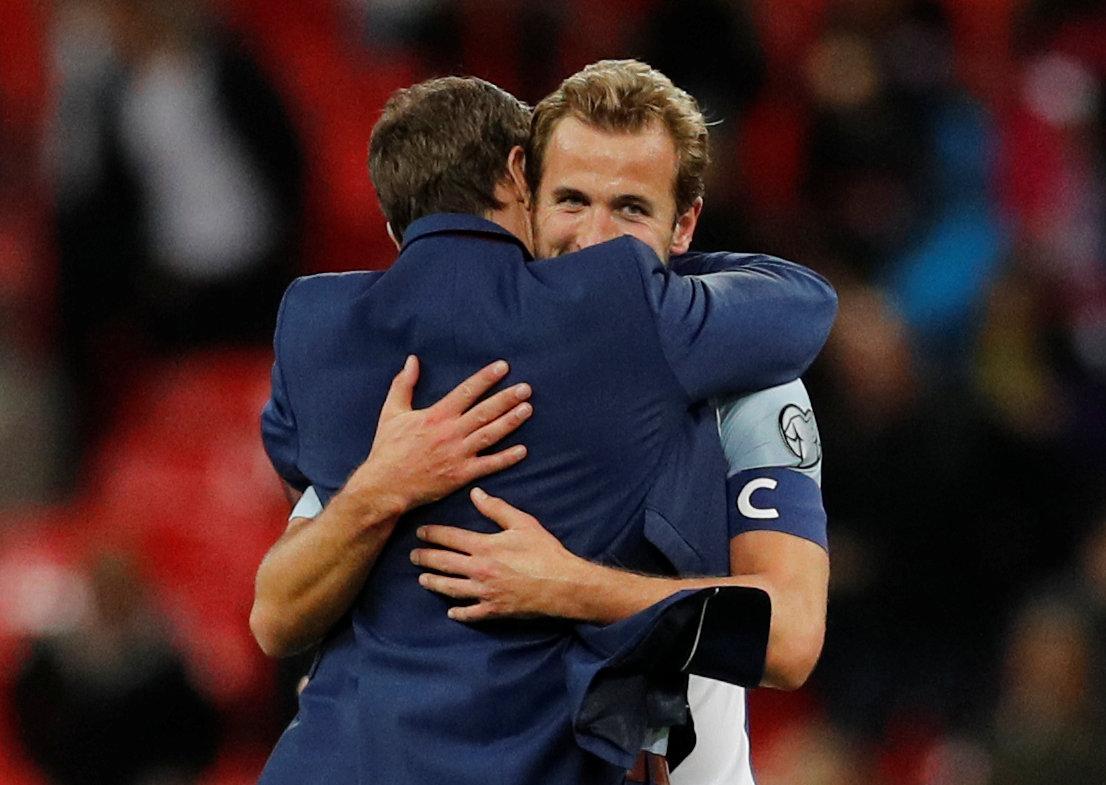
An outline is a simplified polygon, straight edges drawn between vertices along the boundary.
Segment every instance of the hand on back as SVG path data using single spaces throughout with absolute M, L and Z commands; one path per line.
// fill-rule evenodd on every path
M 412 355 L 394 379 L 381 411 L 373 444 L 368 458 L 352 475 L 346 487 L 347 491 L 372 488 L 375 493 L 386 492 L 401 513 L 439 499 L 482 477 L 513 466 L 526 456 L 526 448 L 522 444 L 489 454 L 482 454 L 524 423 L 532 413 L 529 384 L 516 384 L 481 401 L 483 395 L 508 374 L 508 364 L 501 360 L 490 364 L 468 378 L 435 404 L 424 409 L 413 409 L 412 401 L 419 374 L 419 360 Z

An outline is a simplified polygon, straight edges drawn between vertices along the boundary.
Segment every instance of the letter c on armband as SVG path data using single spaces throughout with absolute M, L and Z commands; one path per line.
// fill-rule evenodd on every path
M 745 518 L 762 520 L 779 518 L 779 513 L 777 509 L 772 507 L 760 508 L 753 505 L 751 500 L 752 494 L 761 489 L 774 490 L 778 484 L 776 480 L 769 478 L 758 478 L 750 481 L 743 487 L 737 498 L 737 509 Z

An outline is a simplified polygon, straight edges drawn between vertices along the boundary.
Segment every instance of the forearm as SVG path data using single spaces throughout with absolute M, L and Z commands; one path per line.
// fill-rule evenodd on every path
M 608 624 L 623 620 L 683 590 L 707 588 L 720 585 L 731 579 L 720 577 L 690 578 L 671 578 L 639 574 L 597 564 L 579 558 L 568 580 L 551 585 L 545 594 L 549 606 L 541 610 L 548 615 L 601 624 Z
M 801 686 L 813 668 L 821 649 L 824 630 L 825 606 L 824 593 L 818 590 L 819 576 L 775 576 L 756 574 L 693 578 L 670 578 L 643 575 L 582 561 L 572 582 L 550 588 L 548 614 L 605 625 L 623 620 L 681 591 L 724 586 L 740 586 L 764 590 L 771 602 L 771 618 L 762 686 L 791 689 Z
M 569 552 L 538 520 L 501 500 L 474 489 L 471 500 L 480 512 L 504 529 L 496 533 L 481 533 L 450 526 L 432 525 L 420 527 L 416 535 L 428 546 L 412 550 L 411 562 L 426 569 L 419 581 L 427 589 L 460 600 L 477 600 L 471 604 L 450 607 L 450 617 L 466 623 L 505 617 L 550 616 L 606 625 L 624 620 L 682 591 L 720 587 L 745 587 L 768 599 L 766 614 L 760 621 L 740 610 L 718 616 L 703 629 L 724 652 L 733 633 L 740 635 L 759 625 L 760 645 L 768 645 L 763 662 L 763 684 L 793 690 L 806 680 L 820 653 L 824 629 L 829 558 L 825 549 L 813 541 L 777 531 L 748 531 L 730 540 L 730 576 L 682 578 L 653 577 L 595 564 Z
M 401 504 L 383 492 L 367 486 L 347 487 L 333 497 L 325 511 L 313 519 L 296 519 L 265 556 L 257 572 L 254 602 L 250 618 L 251 629 L 261 648 L 270 656 L 286 656 L 304 649 L 320 639 L 352 604 L 403 509 Z

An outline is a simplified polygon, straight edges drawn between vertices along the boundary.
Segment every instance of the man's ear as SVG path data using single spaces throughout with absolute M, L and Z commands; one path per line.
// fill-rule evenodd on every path
M 703 207 L 703 199 L 700 197 L 695 200 L 691 206 L 683 213 L 677 219 L 669 250 L 672 256 L 686 253 L 690 246 L 697 223 Z
M 517 145 L 510 150 L 507 165 L 507 170 L 512 189 L 517 193 L 517 198 L 528 211 L 530 206 L 531 193 L 525 175 L 525 152 L 521 146 Z
M 386 222 L 386 230 L 389 237 L 395 245 L 398 250 L 402 250 L 402 246 L 401 242 L 397 237 L 390 222 Z

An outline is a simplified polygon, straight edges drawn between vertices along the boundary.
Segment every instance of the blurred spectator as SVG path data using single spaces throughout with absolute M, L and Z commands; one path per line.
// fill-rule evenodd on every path
M 31 29 L 27 35 L 10 36 L 5 43 L 5 64 L 0 70 L 0 445 L 19 445 L 19 449 L 7 448 L 0 457 L 0 508 L 46 501 L 60 482 L 62 417 L 59 373 L 50 358 L 55 326 L 50 295 L 52 250 L 47 218 L 50 208 L 47 191 L 39 175 L 39 141 L 43 125 L 45 69 L 38 52 L 41 40 L 32 27 L 38 16 L 36 9 L 7 5 L 0 10 L 0 29 Z
M 61 79 L 56 124 L 51 148 L 58 193 L 58 230 L 63 351 L 73 382 L 74 402 L 84 415 L 77 426 L 85 438 L 95 432 L 116 387 L 126 381 L 128 366 L 152 351 L 178 350 L 215 342 L 267 342 L 280 296 L 297 265 L 303 183 L 300 146 L 279 98 L 247 53 L 231 38 L 221 33 L 199 0 L 69 0 L 58 5 L 53 51 Z
M 1006 650 L 1004 686 L 990 733 L 994 772 L 991 785 L 1098 785 L 1106 780 L 1106 735 L 1100 691 L 1096 689 L 1090 665 L 1093 645 L 1086 620 L 1071 605 L 1046 598 L 1030 604 L 1019 614 Z
M 765 80 L 765 64 L 758 33 L 753 24 L 748 4 L 742 0 L 661 0 L 649 16 L 646 29 L 645 56 L 649 62 L 694 96 L 710 119 L 732 118 L 741 114 L 756 97 Z M 700 51 L 701 57 L 686 58 L 687 51 Z
M 848 263 L 855 273 L 870 281 L 881 272 L 889 255 L 900 249 L 919 220 L 922 203 L 925 153 L 924 132 L 916 115 L 908 111 L 901 97 L 892 92 L 876 42 L 858 26 L 858 22 L 847 16 L 833 23 L 807 55 L 807 77 L 813 105 L 813 121 L 808 143 L 805 190 L 811 217 L 821 227 L 834 252 Z
M 415 52 L 425 63 L 431 73 L 450 73 L 457 69 L 462 59 L 458 31 L 460 20 L 458 4 L 447 0 L 342 0 L 355 22 L 354 29 L 362 33 L 362 44 L 380 55 L 403 58 Z
M 20 147 L 8 144 L 9 134 L 4 119 L 4 104 L 0 99 L 0 444 L 12 446 L 0 452 L 0 508 L 46 501 L 62 482 L 64 420 L 61 414 L 61 382 L 57 367 L 50 361 L 48 347 L 52 321 L 45 317 L 47 302 L 44 270 L 38 268 L 46 254 L 47 241 L 42 227 L 45 205 L 29 188 L 34 179 L 28 170 L 31 159 L 22 159 Z
M 1093 623 L 1096 643 L 1093 647 L 1096 665 L 1100 673 L 1098 680 L 1100 687 L 1106 691 L 1106 508 L 1100 514 L 1097 522 L 1079 556 L 1080 593 L 1086 610 Z
M 992 776 L 992 765 L 990 757 L 980 745 L 968 739 L 953 736 L 942 740 L 931 748 L 924 757 L 918 779 L 920 785 L 990 785 Z
M 134 568 L 125 556 L 105 553 L 90 567 L 90 602 L 69 629 L 33 642 L 32 652 L 18 677 L 13 698 L 21 736 L 28 754 L 56 785 L 180 785 L 194 781 L 199 772 L 214 758 L 218 726 L 212 705 L 194 686 L 178 653 L 174 650 Z
M 766 67 L 760 41 L 747 4 L 741 0 L 663 0 L 650 15 L 645 31 L 644 51 L 646 60 L 671 78 L 675 83 L 695 96 L 712 127 L 710 138 L 712 165 L 708 170 L 706 189 L 706 209 L 702 215 L 695 236 L 696 246 L 704 250 L 745 248 L 749 244 L 748 206 L 742 196 L 746 179 L 760 174 L 741 171 L 737 154 L 743 116 L 764 86 Z M 699 57 L 687 58 L 686 52 L 699 51 Z
M 1015 256 L 1012 268 L 996 282 L 989 295 L 980 332 L 975 360 L 976 382 L 998 425 L 1013 434 L 1038 443 L 1059 437 L 1074 414 L 1052 361 L 1052 351 L 1049 342 L 1053 332 L 1048 305 L 1043 299 L 1041 274 Z
M 931 0 L 891 3 L 869 1 L 842 4 L 822 40 L 812 50 L 807 68 L 816 110 L 811 142 L 808 193 L 840 255 L 869 280 L 886 285 L 913 336 L 914 347 L 928 362 L 956 367 L 964 349 L 965 330 L 1005 247 L 1004 235 L 990 200 L 991 162 L 994 140 L 986 112 L 954 80 L 953 44 L 948 19 L 940 4 Z
M 841 286 L 839 319 L 812 384 L 827 454 L 825 491 L 833 528 L 834 568 L 826 647 L 818 676 L 834 718 L 878 737 L 891 720 L 961 724 L 974 715 L 995 679 L 994 658 L 1005 619 L 994 610 L 1018 603 L 1028 588 L 1064 565 L 1086 522 L 1086 504 L 1094 486 L 1063 441 L 1027 435 L 1002 417 L 1002 410 L 956 380 L 928 377 L 913 359 L 908 329 L 883 294 L 871 287 Z M 994 319 L 1014 335 L 1035 334 L 1028 314 L 1005 314 Z M 1027 415 L 1034 428 L 1045 427 L 1032 416 L 1045 417 L 1049 407 L 1037 405 Z M 1008 359 L 995 365 L 1005 375 L 1022 366 Z M 1013 381 L 1010 388 L 1029 396 L 1033 386 Z M 1025 400 L 1014 393 L 1012 407 Z
M 932 720 L 961 714 L 988 654 L 988 609 L 995 587 L 980 587 L 982 547 L 970 525 L 980 472 L 975 463 L 979 439 L 970 402 L 925 378 L 914 361 L 906 327 L 883 293 L 871 286 L 839 286 L 840 308 L 837 323 L 811 384 L 827 456 L 824 478 L 834 563 L 826 646 L 817 675 L 833 719 L 876 739 L 890 721 L 916 715 Z M 966 584 L 975 587 L 968 597 L 962 589 Z
M 1020 47 L 1025 62 L 1005 117 L 1001 167 L 1002 204 L 1018 227 L 1019 265 L 1031 280 L 1043 317 L 1037 340 L 1047 337 L 1054 376 L 1066 405 L 1066 418 L 1060 425 L 1070 448 L 1098 469 L 1106 458 L 1106 99 L 1106 57 L 1102 54 L 1106 37 L 1106 5 L 1067 0 L 1030 3 L 1022 20 Z
M 814 722 L 807 724 L 796 724 L 783 731 L 768 750 L 756 758 L 757 782 L 763 785 L 854 785 L 874 782 L 874 769 L 870 751 L 852 741 L 828 724 Z
M 1091 673 L 1089 681 L 1095 691 L 1091 701 L 1100 707 L 1106 706 L 1106 508 L 1103 508 L 1078 552 L 1072 569 L 1053 582 L 1053 592 L 1067 600 L 1086 622 L 1090 638 L 1089 648 Z M 1106 723 L 1106 708 L 1102 708 L 1102 720 Z

